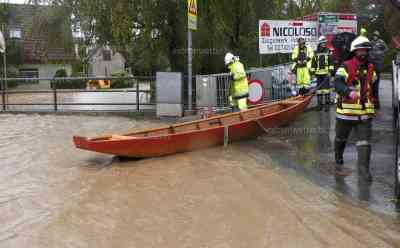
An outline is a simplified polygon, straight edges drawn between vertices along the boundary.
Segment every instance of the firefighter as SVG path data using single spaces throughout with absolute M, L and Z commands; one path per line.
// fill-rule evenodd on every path
M 367 29 L 365 28 L 361 28 L 359 35 L 359 36 L 366 37 L 367 37 Z
M 360 36 L 351 43 L 351 50 L 353 57 L 342 64 L 338 69 L 335 76 L 335 89 L 337 93 L 336 126 L 336 133 L 334 149 L 335 149 L 336 172 L 340 172 L 343 168 L 343 155 L 347 140 L 353 128 L 355 129 L 357 141 L 356 145 L 358 157 L 357 162 L 358 169 L 360 176 L 368 182 L 372 182 L 372 177 L 370 171 L 370 165 L 371 147 L 370 143 L 372 132 L 372 120 L 375 114 L 374 101 L 372 94 L 373 84 L 375 77 L 374 65 L 368 61 L 368 53 L 371 48 L 371 44 L 366 37 Z
M 232 82 L 229 90 L 230 94 L 229 98 L 231 106 L 233 107 L 234 111 L 243 110 L 247 109 L 247 99 L 249 94 L 249 90 L 247 76 L 244 67 L 244 65 L 240 62 L 239 57 L 235 56 L 231 53 L 227 53 L 225 56 L 225 64 L 230 72 Z
M 327 40 L 325 36 L 321 36 L 318 41 L 318 46 L 314 56 L 312 60 L 311 72 L 316 76 L 317 80 L 317 94 L 318 110 L 320 111 L 324 107 L 325 112 L 329 111 L 330 97 L 331 90 L 330 89 L 330 76 L 334 69 L 331 52 L 327 47 Z
M 310 73 L 311 65 L 311 61 L 313 57 L 313 50 L 306 46 L 305 38 L 298 38 L 298 46 L 295 47 L 292 54 L 292 60 L 294 63 L 292 67 L 292 71 L 296 74 L 297 82 L 297 86 L 300 95 L 304 95 L 309 92 L 311 77 Z

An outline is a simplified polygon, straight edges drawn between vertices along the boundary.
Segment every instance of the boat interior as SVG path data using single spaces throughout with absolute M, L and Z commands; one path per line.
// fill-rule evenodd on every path
M 161 127 L 153 129 L 141 130 L 134 132 L 121 135 L 111 134 L 113 135 L 107 135 L 90 139 L 92 141 L 117 140 L 122 140 L 136 138 L 155 137 L 174 134 L 206 129 L 223 126 L 231 125 L 240 122 L 259 119 L 259 118 L 273 113 L 277 113 L 298 104 L 303 102 L 299 97 L 282 101 L 269 103 L 267 104 L 256 105 L 245 111 L 235 112 L 204 119 Z

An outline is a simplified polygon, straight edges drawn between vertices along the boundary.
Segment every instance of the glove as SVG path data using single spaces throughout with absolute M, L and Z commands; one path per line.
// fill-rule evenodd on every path
M 359 97 L 359 96 L 357 92 L 355 91 L 351 91 L 348 97 L 352 100 L 355 101 L 360 98 Z
M 301 67 L 305 66 L 306 64 L 306 62 L 304 61 L 299 60 L 298 62 L 297 60 L 297 65 Z

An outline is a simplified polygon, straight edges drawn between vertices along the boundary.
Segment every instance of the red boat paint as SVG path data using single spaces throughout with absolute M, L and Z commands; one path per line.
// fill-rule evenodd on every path
M 131 134 L 89 138 L 77 136 L 73 137 L 74 144 L 78 148 L 91 151 L 125 157 L 144 158 L 161 156 L 197 150 L 224 144 L 224 130 L 227 126 L 229 135 L 229 142 L 235 142 L 241 140 L 253 138 L 265 132 L 264 129 L 278 127 L 292 122 L 298 115 L 302 113 L 312 99 L 312 96 L 298 97 L 269 104 L 260 105 L 245 111 L 227 114 L 197 121 L 173 125 L 169 127 L 139 131 Z

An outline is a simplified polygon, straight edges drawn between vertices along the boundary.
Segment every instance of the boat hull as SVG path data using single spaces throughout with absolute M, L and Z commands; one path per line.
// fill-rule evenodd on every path
M 135 137 L 124 139 L 108 139 L 104 140 L 98 139 L 92 139 L 84 137 L 76 136 L 73 139 L 76 147 L 82 149 L 102 153 L 115 155 L 124 157 L 141 158 L 155 157 L 197 150 L 215 146 L 223 145 L 228 138 L 229 143 L 241 140 L 253 138 L 265 133 L 266 129 L 286 125 L 293 121 L 297 116 L 303 112 L 311 100 L 311 95 L 282 110 L 251 119 L 244 119 L 235 123 L 225 124 L 221 124 L 215 127 L 198 130 L 147 137 Z M 263 107 L 259 107 L 261 112 Z

